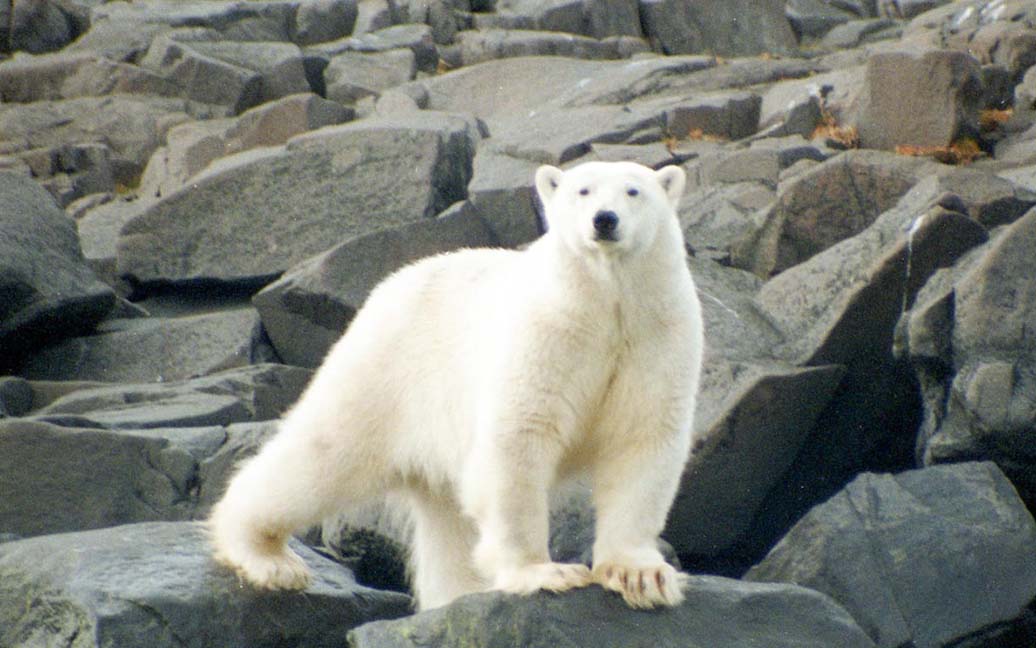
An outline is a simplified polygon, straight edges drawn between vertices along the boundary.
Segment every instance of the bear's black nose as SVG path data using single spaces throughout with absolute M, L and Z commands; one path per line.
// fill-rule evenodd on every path
M 606 236 L 612 235 L 617 228 L 619 219 L 616 213 L 610 210 L 601 210 L 596 213 L 593 219 L 593 224 L 594 228 L 598 234 Z

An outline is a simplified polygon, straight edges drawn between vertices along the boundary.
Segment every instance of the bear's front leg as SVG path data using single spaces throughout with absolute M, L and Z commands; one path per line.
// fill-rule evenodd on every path
M 687 443 L 681 438 L 675 438 L 672 443 L 653 444 L 643 447 L 631 446 L 604 459 L 593 469 L 593 487 L 596 512 L 596 536 L 593 552 L 593 580 L 607 589 L 621 594 L 628 605 L 635 608 L 648 608 L 679 605 L 683 600 L 687 576 L 666 563 L 658 547 L 658 538 L 664 527 L 668 512 L 677 490 L 687 453 Z
M 561 445 L 548 434 L 533 429 L 521 429 L 485 437 L 473 450 L 469 458 L 463 486 L 466 512 L 478 522 L 479 538 L 473 557 L 476 568 L 491 584 L 491 589 L 520 594 L 528 594 L 541 590 L 558 592 L 591 584 L 590 570 L 584 565 L 552 562 L 549 555 L 549 512 L 548 491 L 555 478 Z

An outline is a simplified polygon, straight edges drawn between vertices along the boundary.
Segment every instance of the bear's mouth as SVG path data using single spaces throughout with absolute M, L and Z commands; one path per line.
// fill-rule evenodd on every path
M 612 231 L 606 232 L 595 231 L 594 233 L 593 240 L 597 242 L 607 243 L 611 243 L 618 242 L 619 238 L 616 232 Z

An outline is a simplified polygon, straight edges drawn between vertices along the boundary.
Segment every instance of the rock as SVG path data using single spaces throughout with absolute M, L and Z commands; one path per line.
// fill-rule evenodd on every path
M 0 171 L 0 371 L 9 372 L 19 360 L 45 343 L 87 331 L 97 324 L 115 305 L 115 292 L 99 281 L 84 261 L 73 221 L 67 217 L 44 190 L 23 175 Z
M 273 361 L 277 356 L 266 340 L 257 311 L 247 308 L 206 314 L 172 318 L 141 318 L 125 320 L 109 320 L 98 327 L 95 333 L 88 337 L 70 338 L 37 352 L 22 368 L 21 375 L 34 380 L 92 380 L 114 382 L 163 382 L 181 380 L 250 364 Z
M 1036 630 L 1026 609 L 1036 597 L 1036 524 L 1003 474 L 992 463 L 964 463 L 889 475 L 863 474 L 830 500 L 810 511 L 746 578 L 750 580 L 789 582 L 823 591 L 845 607 L 879 646 L 913 645 L 921 648 L 951 645 L 1023 645 L 1036 636 Z M 1011 641 L 1001 642 L 1020 630 Z
M 24 379 L 11 376 L 0 377 L 0 419 L 8 417 L 19 417 L 29 412 L 33 406 L 34 393 L 30 384 Z
M 429 645 L 591 645 L 605 648 L 643 644 L 646 635 L 652 645 L 665 646 L 705 645 L 711 646 L 764 645 L 776 648 L 784 646 L 873 646 L 872 642 L 847 614 L 825 596 L 797 586 L 748 583 L 710 576 L 691 576 L 686 601 L 674 610 L 640 611 L 627 608 L 619 598 L 594 586 L 558 595 L 543 593 L 527 597 L 510 596 L 497 593 L 473 595 L 461 598 L 454 604 L 395 621 L 375 622 L 361 626 L 350 634 L 350 645 L 356 648 L 381 648 Z
M 534 0 L 497 0 L 495 4 L 496 14 L 477 23 L 479 28 L 498 27 L 512 29 L 530 29 L 549 32 L 562 32 L 600 38 L 611 36 L 641 36 L 641 26 L 636 3 L 632 0 L 607 0 L 600 2 L 591 2 L 587 0 L 549 0 L 545 2 Z
M 307 78 L 301 49 L 294 44 L 270 42 L 208 42 L 200 41 L 191 43 L 191 47 L 204 55 L 253 71 L 259 75 L 260 80 L 259 103 L 263 103 L 287 96 L 311 91 Z
M 352 104 L 366 96 L 376 96 L 381 92 L 412 80 L 416 73 L 416 61 L 413 53 L 410 49 L 402 48 L 380 52 L 367 53 L 357 52 L 345 52 L 332 58 L 324 72 L 324 80 L 328 99 L 345 104 Z
M 300 545 L 293 546 L 315 572 L 314 582 L 304 593 L 265 593 L 242 589 L 235 575 L 214 565 L 202 526 L 182 522 L 129 525 L 108 529 L 36 538 L 0 544 L 0 643 L 7 645 L 61 644 L 82 646 L 227 647 L 268 647 L 289 644 L 319 647 L 342 646 L 348 630 L 366 621 L 401 617 L 409 611 L 410 597 L 394 592 L 382 592 L 358 586 L 348 571 Z
M 639 40 L 610 38 L 602 40 L 566 33 L 525 30 L 484 29 L 476 31 L 462 31 L 457 36 L 459 52 L 456 62 L 458 66 L 468 66 L 494 59 L 529 56 L 560 56 L 590 60 L 623 58 L 647 49 Z
M 410 49 L 414 55 L 415 64 L 419 70 L 426 72 L 435 72 L 439 58 L 437 49 L 429 25 L 403 24 L 388 27 L 372 32 L 360 34 L 349 38 L 322 44 L 308 48 L 309 52 L 326 56 L 330 58 L 345 52 L 374 53 L 400 49 Z
M 165 96 L 175 96 L 179 89 L 176 84 L 151 71 L 133 65 L 117 62 L 91 52 L 57 52 L 50 54 L 34 56 L 20 54 L 0 64 L 0 94 L 6 102 L 23 103 L 115 94 L 149 94 Z
M 10 420 L 0 421 L 0 482 L 6 495 L 0 503 L 0 530 L 24 537 L 106 527 L 134 522 L 189 519 L 194 515 L 197 499 L 199 462 L 216 451 L 224 441 L 225 431 L 218 427 L 114 431 L 66 428 L 42 422 Z
M 299 3 L 295 15 L 295 42 L 303 46 L 334 40 L 351 33 L 357 21 L 359 2 L 355 0 L 305 0 Z
M 278 423 L 274 420 L 229 424 L 225 429 L 225 439 L 218 450 L 199 460 L 197 517 L 205 517 L 222 496 L 239 463 L 257 452 L 262 445 L 276 433 Z
M 743 138 L 755 133 L 758 127 L 761 102 L 761 97 L 753 93 L 739 92 L 728 94 L 724 93 L 683 102 L 665 112 L 664 122 L 667 136 L 681 139 L 691 134 L 713 136 L 723 139 L 734 140 Z
M 747 239 L 732 251 L 734 265 L 754 272 L 765 277 L 801 263 L 833 245 L 862 231 L 882 213 L 890 208 L 925 174 L 932 174 L 938 167 L 935 163 L 921 159 L 867 151 L 850 151 L 834 157 L 805 173 L 779 185 L 776 201 L 762 217 L 762 226 L 756 237 Z
M 176 427 L 223 426 L 233 423 L 268 420 L 280 416 L 298 397 L 308 381 L 311 372 L 300 368 L 268 364 L 241 367 L 198 378 L 164 384 L 87 385 L 56 398 L 31 414 L 35 419 L 69 427 L 133 430 Z
M 538 210 L 533 182 L 534 175 L 539 164 L 534 161 L 518 158 L 495 148 L 492 139 L 480 145 L 473 161 L 472 178 L 468 186 L 469 202 L 501 246 L 512 247 L 531 242 L 544 231 Z
M 896 22 L 888 19 L 873 18 L 864 20 L 854 20 L 836 26 L 826 33 L 822 40 L 822 45 L 827 48 L 838 49 L 845 49 L 858 47 L 862 44 L 879 40 L 895 38 L 901 35 L 901 30 Z
M 793 30 L 800 39 L 820 39 L 837 26 L 845 24 L 859 16 L 841 7 L 841 3 L 822 0 L 789 0 L 786 5 L 785 12 Z
M 710 53 L 723 56 L 749 56 L 765 53 L 776 53 L 794 50 L 797 44 L 789 22 L 785 17 L 783 3 L 775 0 L 756 1 L 742 0 L 711 0 L 703 2 L 688 0 L 639 0 L 641 18 L 645 33 L 656 49 L 668 54 Z
M 281 278 L 258 293 L 253 300 L 273 343 L 281 357 L 288 363 L 308 367 L 318 367 L 331 345 L 339 338 L 376 284 L 402 266 L 424 257 L 465 247 L 491 246 L 494 242 L 488 229 L 470 208 L 442 218 L 414 223 L 395 229 L 388 229 L 347 241 L 291 269 Z
M 193 180 L 191 187 L 170 194 L 124 226 L 118 245 L 118 272 L 141 284 L 204 280 L 245 281 L 269 279 L 342 240 L 381 229 L 431 217 L 464 196 L 477 132 L 467 120 L 456 116 L 424 112 L 414 117 L 365 120 L 314 131 L 312 137 L 300 136 L 281 147 L 246 152 L 224 160 Z
M 293 95 L 265 103 L 243 113 L 239 117 L 189 122 L 172 128 L 166 136 L 166 145 L 158 149 L 150 160 L 142 178 L 139 194 L 157 198 L 172 193 L 218 158 L 261 147 L 277 146 L 285 143 L 293 136 L 325 126 L 349 121 L 354 115 L 351 109 L 311 93 Z
M 112 173 L 115 181 L 127 185 L 135 184 L 152 153 L 159 147 L 170 128 L 189 119 L 187 102 L 178 99 L 124 95 L 107 96 L 0 106 L 0 132 L 4 133 L 7 146 L 18 150 L 59 148 L 71 144 L 100 143 L 111 149 Z
M 59 205 L 66 206 L 85 195 L 114 191 L 115 185 L 111 151 L 106 144 L 87 142 L 89 143 L 60 145 L 52 148 L 37 149 L 19 153 L 12 157 L 26 163 L 39 183 L 50 192 Z
M 765 209 L 774 200 L 775 192 L 764 183 L 755 180 L 718 185 L 707 185 L 703 188 L 685 193 L 678 212 L 686 244 L 695 255 L 729 265 L 731 261 L 731 250 L 755 234 L 759 226 L 753 215 Z
M 1030 210 L 1024 217 L 997 232 L 992 241 L 963 260 L 951 271 L 943 272 L 926 285 L 900 327 L 899 347 L 908 354 L 924 389 L 925 420 L 918 441 L 918 453 L 926 464 L 975 459 L 995 460 L 1012 479 L 1027 502 L 1036 502 L 1036 455 L 1025 441 L 1036 419 L 1036 371 L 1036 339 L 1030 326 L 1036 305 L 1036 283 L 1027 269 L 1036 240 L 1036 210 Z
M 9 4 L 8 26 L 9 50 L 22 50 L 34 53 L 50 52 L 60 49 L 73 40 L 77 34 L 74 23 L 61 8 L 58 3 L 45 0 L 12 0 Z M 8 43 L 5 41 L 3 50 L 8 50 Z
M 876 53 L 868 59 L 866 76 L 860 95 L 860 106 L 855 121 L 862 147 L 891 150 L 899 146 L 932 147 L 946 146 L 962 137 L 973 136 L 977 131 L 977 121 L 983 90 L 978 63 L 966 53 L 950 51 L 931 51 L 919 55 L 902 52 Z M 911 92 L 904 93 L 902 88 L 911 88 Z

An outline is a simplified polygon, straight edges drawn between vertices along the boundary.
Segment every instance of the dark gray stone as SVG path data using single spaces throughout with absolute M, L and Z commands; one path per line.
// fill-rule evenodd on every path
M 333 40 L 351 34 L 358 18 L 358 0 L 301 0 L 295 13 L 295 42 L 304 46 Z
M 0 172 L 0 371 L 10 371 L 22 356 L 30 353 L 45 343 L 87 331 L 99 322 L 115 305 L 115 292 L 99 281 L 84 261 L 73 221 L 67 217 L 46 192 L 27 177 L 11 172 Z
M 890 648 L 907 645 L 924 648 L 954 645 L 966 639 L 965 645 L 1025 645 L 1036 637 L 1030 620 L 1025 641 L 998 643 L 994 638 L 1016 622 L 1026 623 L 1026 609 L 1036 597 L 1036 525 L 1009 482 L 993 463 L 964 463 L 889 475 L 863 474 L 833 498 L 809 512 L 747 577 L 751 580 L 792 582 L 824 592 L 844 606 L 879 645 Z
M 194 179 L 191 186 L 163 198 L 146 212 L 125 225 L 118 243 L 118 272 L 140 283 L 188 282 L 202 278 L 229 281 L 271 278 L 342 240 L 433 216 L 464 196 L 478 132 L 468 120 L 456 116 L 425 112 L 403 118 L 377 118 L 327 128 L 292 139 L 286 147 L 259 149 L 225 159 Z
M 791 51 L 797 44 L 790 25 L 784 14 L 784 3 L 776 0 L 755 1 L 751 0 L 639 0 L 641 19 L 646 36 L 652 41 L 656 49 L 668 54 L 710 53 L 725 56 L 751 56 L 766 52 L 773 53 Z
M 70 338 L 37 352 L 22 368 L 21 375 L 35 380 L 92 380 L 112 382 L 165 382 L 186 379 L 245 365 L 272 361 L 277 357 L 264 335 L 258 313 L 252 307 L 176 318 L 140 318 L 108 321 L 99 326 L 95 333 L 87 337 Z
M 20 54 L 0 64 L 0 94 L 6 102 L 26 103 L 36 101 L 55 100 L 112 94 L 149 94 L 174 97 L 179 91 L 177 84 L 149 70 L 133 65 L 117 62 L 92 52 L 56 52 L 51 54 L 34 56 Z
M 7 417 L 20 417 L 32 410 L 34 395 L 33 389 L 27 381 L 21 378 L 10 376 L 2 376 L 0 380 L 0 419 Z
M 321 647 L 343 646 L 348 630 L 369 620 L 401 617 L 409 611 L 410 597 L 394 592 L 382 592 L 358 586 L 348 571 L 298 544 L 293 547 L 314 571 L 314 583 L 303 593 L 262 593 L 242 588 L 235 575 L 213 564 L 204 530 L 199 524 L 182 523 L 150 523 L 10 542 L 0 545 L 0 641 L 4 645 L 72 645 L 92 648 L 106 646 L 151 646 L 155 648 L 255 648 L 294 645 Z
M 383 91 L 412 80 L 416 73 L 416 62 L 411 49 L 401 48 L 379 52 L 344 52 L 333 57 L 324 71 L 324 79 L 326 87 L 326 96 L 331 100 L 346 104 L 352 104 L 367 96 L 376 96 Z
M 627 57 L 646 48 L 641 41 L 632 39 L 598 39 L 565 33 L 524 30 L 485 29 L 464 31 L 458 34 L 458 65 L 466 66 L 497 59 L 527 56 L 560 56 L 583 59 L 615 59 Z
M 349 635 L 352 648 L 381 648 L 423 646 L 494 646 L 499 645 L 628 647 L 646 643 L 659 647 L 764 645 L 771 647 L 868 647 L 874 645 L 851 617 L 825 596 L 797 586 L 748 583 L 711 576 L 691 576 L 686 601 L 676 609 L 641 611 L 629 609 L 618 597 L 594 586 L 559 595 L 541 593 L 525 598 L 494 593 L 466 596 L 451 605 L 400 620 L 365 624 Z
M 347 241 L 295 267 L 255 296 L 254 302 L 262 317 L 265 328 L 284 362 L 307 367 L 318 367 L 331 345 L 339 338 L 376 284 L 399 268 L 421 258 L 465 247 L 490 246 L 495 242 L 485 224 L 468 208 L 442 218 L 415 223 L 396 229 L 388 229 Z

